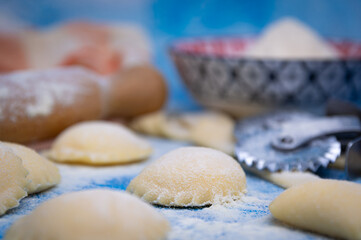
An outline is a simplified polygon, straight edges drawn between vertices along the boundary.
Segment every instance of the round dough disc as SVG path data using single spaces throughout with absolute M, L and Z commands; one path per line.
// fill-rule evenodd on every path
M 12 149 L 14 153 L 22 159 L 23 165 L 29 173 L 27 176 L 28 181 L 27 190 L 28 194 L 36 193 L 57 185 L 60 182 L 61 178 L 59 171 L 55 164 L 46 159 L 31 149 L 27 147 L 18 144 L 10 143 L 3 143 L 8 147 Z
M 65 194 L 50 200 L 42 204 L 31 213 L 15 222 L 6 233 L 4 240 L 46 240 L 50 239 L 59 240 L 67 239 L 78 240 L 94 240 L 105 239 L 109 240 L 130 239 L 134 240 L 149 239 L 149 240 L 164 239 L 169 229 L 169 224 L 167 220 L 151 206 L 132 196 L 126 193 L 117 191 L 96 189 Z
M 92 164 L 110 164 L 130 162 L 141 160 L 148 157 L 152 151 L 150 144 L 123 126 L 119 124 L 103 121 L 92 121 L 77 124 L 67 129 L 57 137 L 50 151 L 46 155 L 51 159 L 61 162 L 78 162 Z
M 191 207 L 202 206 L 212 204 L 229 202 L 240 198 L 246 190 L 246 179 L 244 171 L 238 163 L 233 158 L 222 152 L 208 148 L 200 147 L 184 147 L 172 151 L 166 154 L 152 164 L 145 168 L 137 177 L 132 180 L 126 190 L 138 196 L 151 203 L 167 206 Z
M 288 189 L 280 195 L 271 203 L 269 207 L 272 214 L 275 218 L 284 222 L 300 228 L 321 233 L 338 238 L 349 239 L 361 239 L 361 184 L 346 181 L 334 180 L 315 180 L 304 184 L 295 186 Z
M 28 182 L 26 178 L 28 173 L 26 169 L 22 166 L 22 160 L 10 149 L 0 142 L 0 215 L 4 214 L 8 209 L 15 207 L 19 205 L 19 200 L 28 195 L 25 189 Z

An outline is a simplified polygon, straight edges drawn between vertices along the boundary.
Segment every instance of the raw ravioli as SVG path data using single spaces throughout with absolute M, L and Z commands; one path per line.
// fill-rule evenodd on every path
M 151 154 L 152 149 L 149 143 L 141 138 L 125 127 L 119 124 L 103 121 L 91 121 L 77 124 L 67 129 L 57 137 L 51 149 L 46 155 L 53 160 L 60 162 L 75 162 L 99 165 L 104 164 L 110 164 L 131 162 L 141 160 L 146 158 Z
M 240 199 L 245 192 L 246 188 L 246 179 L 244 171 L 238 163 L 233 158 L 222 152 L 213 149 L 201 147 L 182 147 L 166 154 L 152 164 L 145 168 L 136 178 L 132 180 L 127 189 L 130 192 L 153 204 L 168 206 L 191 207 L 203 206 L 211 204 L 225 203 Z
M 50 200 L 42 204 L 38 207 L 29 215 L 23 217 L 14 223 L 6 233 L 4 240 L 46 240 L 51 239 L 68 240 L 98 240 L 102 239 L 111 240 L 125 239 L 140 240 L 146 239 L 153 240 L 164 239 L 170 227 L 167 220 L 151 206 L 132 196 L 126 193 L 117 191 L 96 189 L 65 194 Z
M 59 171 L 56 165 L 43 157 L 31 149 L 21 145 L 12 143 L 4 143 L 7 147 L 11 148 L 16 155 L 22 159 L 23 165 L 29 173 L 27 176 L 28 182 L 26 189 L 27 189 L 28 194 L 36 193 L 47 189 L 56 185 L 60 182 L 61 178 Z
M 26 188 L 28 181 L 26 177 L 28 174 L 27 170 L 23 166 L 22 161 L 11 149 L 7 147 L 2 143 L 0 143 L 0 216 L 4 214 L 7 210 L 15 207 L 19 205 L 19 200 L 27 196 Z
M 316 232 L 339 238 L 350 239 L 361 239 L 361 185 L 356 183 L 346 181 L 334 180 L 316 180 L 300 185 L 288 189 L 276 198 L 269 206 L 271 212 L 274 217 L 279 220 L 299 228 Z

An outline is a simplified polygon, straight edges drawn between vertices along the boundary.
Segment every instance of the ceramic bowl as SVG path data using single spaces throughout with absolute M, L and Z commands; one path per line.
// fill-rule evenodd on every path
M 311 108 L 322 108 L 330 98 L 336 98 L 356 102 L 361 100 L 361 43 L 355 43 L 342 41 L 330 42 L 340 54 L 340 59 L 266 59 L 252 58 L 243 56 L 244 49 L 253 41 L 250 39 L 204 39 L 182 40 L 175 43 L 170 47 L 170 54 L 183 81 L 195 99 L 202 105 L 230 112 L 235 115 L 251 115 L 271 109 L 288 108 L 304 109 Z

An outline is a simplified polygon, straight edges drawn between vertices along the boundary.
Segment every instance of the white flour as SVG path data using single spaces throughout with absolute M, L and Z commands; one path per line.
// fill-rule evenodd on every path
M 269 203 L 283 190 L 268 182 L 262 180 L 248 173 L 247 178 L 247 186 L 248 192 L 241 200 L 225 206 L 221 205 L 216 205 L 209 207 L 197 209 L 185 208 L 187 209 L 161 208 L 156 208 L 171 222 L 171 231 L 168 236 L 167 240 L 190 240 L 195 239 L 199 240 L 232 239 L 295 239 L 299 240 L 312 239 L 328 239 L 318 235 L 296 230 L 272 220 L 268 207 Z M 78 165 L 68 165 L 58 164 L 63 179 L 60 184 L 54 188 L 39 194 L 35 194 L 25 198 L 21 202 L 19 207 L 12 210 L 0 218 L 0 239 L 12 223 L 21 216 L 28 214 L 41 203 L 64 193 L 95 188 L 110 188 L 119 191 L 124 191 L 132 178 L 134 178 L 143 168 L 167 152 L 187 144 L 183 142 L 170 141 L 154 138 L 147 138 L 151 143 L 155 151 L 152 157 L 148 160 L 142 162 L 131 164 L 102 167 L 94 167 Z
M 336 50 L 320 37 L 317 33 L 307 26 L 295 19 L 289 18 L 284 18 L 272 24 L 266 28 L 260 38 L 245 51 L 245 56 L 249 57 L 262 58 L 291 59 L 303 59 L 307 58 L 318 59 L 323 58 L 328 59 L 337 58 L 338 56 Z

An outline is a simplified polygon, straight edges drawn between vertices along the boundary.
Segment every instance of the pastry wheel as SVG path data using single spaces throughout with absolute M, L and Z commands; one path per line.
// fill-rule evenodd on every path
M 236 149 L 236 155 L 239 161 L 249 167 L 255 168 L 259 170 L 267 170 L 271 172 L 280 171 L 304 171 L 308 170 L 315 171 L 321 166 L 326 167 L 329 163 L 334 162 L 341 153 L 341 143 L 336 137 L 342 137 L 345 135 L 361 133 L 361 126 L 358 118 L 350 116 L 324 117 L 317 116 L 304 112 L 277 112 L 250 118 L 238 122 L 235 131 L 235 135 L 237 140 Z

